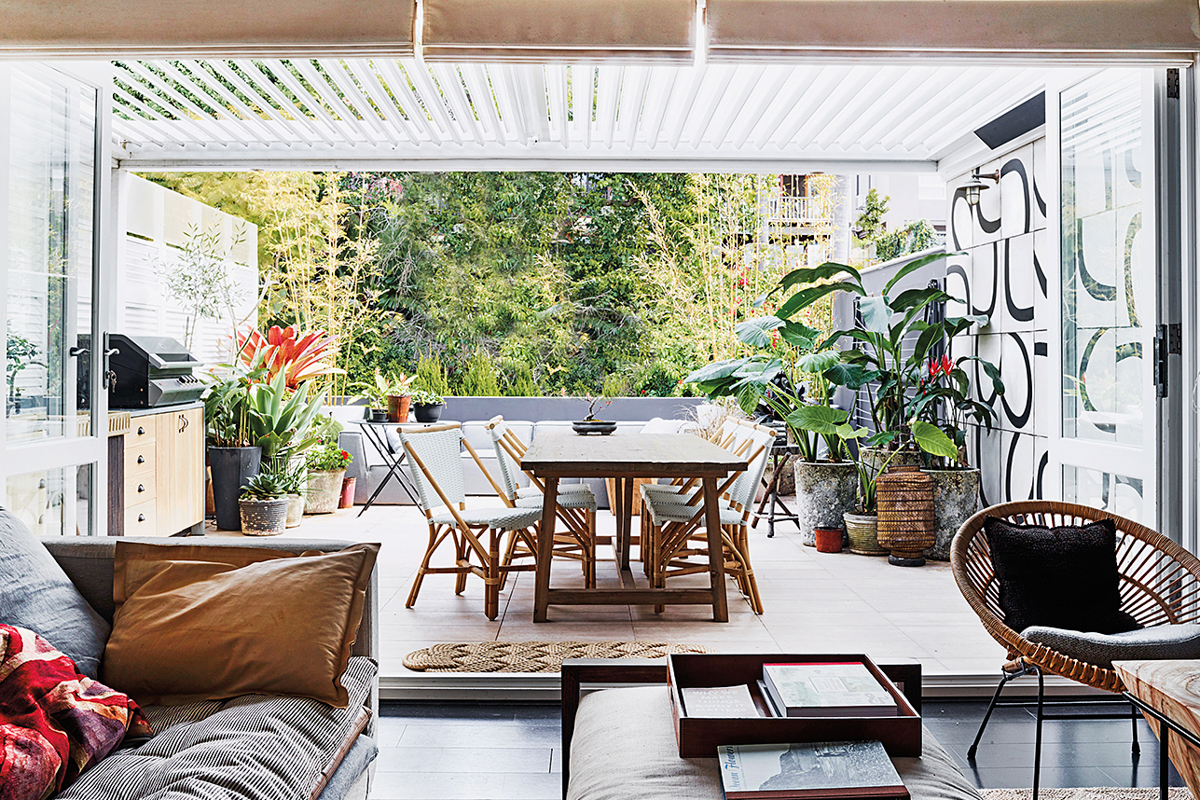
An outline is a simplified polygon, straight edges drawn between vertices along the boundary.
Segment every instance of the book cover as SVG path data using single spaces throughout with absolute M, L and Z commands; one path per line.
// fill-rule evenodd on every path
M 765 684 L 777 708 L 786 716 L 893 716 L 899 713 L 896 701 L 865 665 L 859 662 L 828 662 L 801 664 L 764 664 L 763 673 Z
M 685 713 L 691 717 L 718 718 L 728 718 L 761 717 L 746 684 L 732 686 L 718 687 L 683 687 L 682 692 Z
M 805 744 L 727 745 L 718 749 L 723 789 L 727 800 L 833 800 L 837 798 L 907 798 L 909 794 L 881 743 L 877 741 L 803 743 Z

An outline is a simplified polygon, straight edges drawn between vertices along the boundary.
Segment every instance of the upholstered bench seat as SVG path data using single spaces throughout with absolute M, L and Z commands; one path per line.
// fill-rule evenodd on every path
M 680 759 L 673 730 L 670 702 L 667 686 L 640 686 L 587 693 L 580 701 L 570 748 L 570 774 L 567 800 L 718 800 L 723 797 L 717 758 Z M 922 758 L 898 758 L 892 759 L 913 800 L 980 800 L 980 794 L 963 775 L 950 756 L 925 729 Z

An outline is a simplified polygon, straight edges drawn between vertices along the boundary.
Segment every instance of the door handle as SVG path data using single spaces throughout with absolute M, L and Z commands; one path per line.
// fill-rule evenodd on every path
M 139 484 L 137 489 L 138 493 L 141 493 L 145 491 L 144 485 L 143 484 Z
M 109 348 L 109 332 L 105 331 L 103 334 L 102 365 L 101 383 L 103 388 L 108 389 L 112 388 L 116 383 L 116 373 L 111 368 L 110 360 L 112 356 L 120 353 L 119 348 Z
M 144 522 L 145 518 L 144 514 L 140 514 L 139 513 L 137 522 Z
M 189 424 L 189 422 L 185 414 L 181 413 L 179 415 L 179 419 L 181 423 L 178 432 L 182 434 L 185 431 Z
M 141 464 L 145 463 L 145 459 L 143 455 L 139 455 L 137 458 L 137 464 Z

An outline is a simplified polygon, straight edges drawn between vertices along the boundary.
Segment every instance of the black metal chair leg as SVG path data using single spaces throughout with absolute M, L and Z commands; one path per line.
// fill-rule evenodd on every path
M 1138 737 L 1138 721 L 1141 715 L 1137 707 L 1131 705 L 1132 715 L 1132 746 L 1131 751 L 1135 762 L 1140 755 L 1140 747 Z
M 1169 775 L 1169 769 L 1170 765 L 1169 756 L 1169 735 L 1170 729 L 1165 723 L 1160 722 L 1160 732 L 1159 739 L 1160 753 L 1159 776 L 1160 783 L 1159 794 L 1160 800 L 1167 800 L 1168 795 Z
M 1032 800 L 1037 800 L 1038 796 L 1040 773 L 1040 762 L 1042 739 L 1044 693 L 1044 677 L 1041 670 L 1037 668 L 1038 684 L 1038 692 L 1036 726 L 1034 764 L 1032 792 Z
M 1008 681 L 1007 676 L 1002 674 L 1001 679 L 982 720 L 974 740 L 967 752 L 967 756 L 968 760 L 973 761 L 976 755 L 977 749 L 990 718 L 998 702 L 1004 687 Z

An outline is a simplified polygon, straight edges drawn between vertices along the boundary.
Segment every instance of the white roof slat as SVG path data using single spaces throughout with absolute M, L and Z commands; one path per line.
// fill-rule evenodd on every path
M 874 146 L 880 146 L 881 140 L 895 129 L 901 120 L 909 118 L 913 110 L 933 101 L 939 93 L 946 80 L 943 69 L 934 69 L 927 73 L 924 79 L 914 87 L 906 91 L 903 100 L 893 99 L 887 106 L 886 112 L 865 130 L 856 137 L 856 141 Z
M 458 131 L 429 70 L 423 62 L 416 60 L 406 60 L 402 64 L 405 73 L 411 81 L 430 116 L 432 122 L 439 130 L 442 139 L 451 138 L 457 146 L 463 144 L 462 136 Z
M 669 67 L 664 67 L 655 70 L 655 82 L 659 84 L 658 90 L 655 94 L 654 109 L 651 126 L 646 131 L 645 141 L 651 150 L 656 148 L 661 137 L 662 127 L 681 70 Z
M 189 82 L 199 92 L 206 92 L 213 99 L 229 105 L 263 134 L 259 141 L 264 144 L 269 144 L 277 140 L 278 133 L 270 128 L 262 118 L 262 113 L 249 107 L 219 80 L 213 80 L 211 75 L 204 70 L 204 65 L 209 62 L 190 61 L 185 63 L 188 72 Z M 176 65 L 171 65 L 176 74 L 183 75 Z M 206 77 L 202 86 L 200 80 L 201 75 Z
M 585 151 L 591 148 L 596 71 L 596 67 L 590 66 L 578 66 L 573 70 L 571 87 L 572 91 L 573 119 L 577 129 L 581 131 L 581 141 Z
M 943 106 L 928 117 L 900 142 L 906 150 L 911 151 L 921 146 L 927 136 L 941 130 L 951 121 L 958 118 L 972 107 L 982 102 L 986 102 L 987 106 L 995 110 L 1007 93 L 1003 91 L 1004 87 L 1015 81 L 1022 81 L 1021 76 L 1013 76 L 1009 70 L 993 70 L 990 74 L 980 75 L 977 83 L 949 98 Z
M 380 58 L 375 62 L 383 74 L 382 76 L 393 97 L 404 103 L 403 110 L 410 124 L 415 123 L 434 145 L 441 145 L 443 138 L 429 117 L 423 105 L 414 92 L 407 77 L 407 70 L 402 70 L 402 65 L 394 58 Z
M 348 68 L 374 102 L 382 118 L 380 123 L 386 130 L 390 129 L 398 131 L 413 145 L 418 145 L 421 141 L 403 112 L 396 99 L 388 90 L 375 66 L 374 60 L 362 59 L 353 59 L 346 62 Z
M 550 69 L 545 72 L 546 85 L 548 102 L 548 113 L 551 129 L 557 132 L 559 143 L 564 149 L 569 149 L 571 141 L 569 121 L 570 109 L 569 103 L 568 76 L 568 70 Z
M 792 109 L 770 132 L 760 132 L 755 142 L 755 147 L 761 150 L 772 140 L 781 147 L 792 140 L 801 127 L 807 122 L 816 106 L 830 96 L 834 88 L 840 84 L 853 67 L 842 64 L 836 64 L 820 69 L 813 80 L 809 81 L 795 100 L 781 98 L 785 106 Z
M 885 84 L 889 81 L 891 68 L 885 68 L 882 72 L 865 65 L 857 65 L 823 98 L 814 103 L 813 111 L 805 122 L 789 140 L 778 140 L 777 145 L 783 150 L 790 142 L 802 149 L 811 145 L 819 134 L 844 108 L 846 103 L 851 101 L 864 91 L 873 79 Z
M 257 91 L 264 93 L 279 106 L 281 116 L 289 121 L 298 122 L 300 127 L 305 128 L 332 148 L 334 141 L 327 131 L 317 124 L 306 110 L 285 94 L 275 83 L 279 78 L 264 65 L 251 60 L 240 60 L 231 63 L 235 64 L 247 77 Z
M 698 94 L 711 72 L 707 67 L 702 67 L 697 70 L 689 72 L 690 85 L 685 95 L 677 116 L 668 135 L 668 142 L 672 149 L 677 148 L 682 137 L 687 123 L 693 112 Z
M 597 79 L 596 121 L 598 131 L 601 135 L 605 147 L 611 150 L 615 139 L 621 87 L 623 78 L 623 69 L 618 66 L 601 66 L 598 70 Z
M 942 82 L 936 94 L 926 103 L 936 103 L 939 108 L 944 106 L 944 98 L 952 98 L 976 84 L 981 77 L 976 68 L 967 68 L 958 71 L 948 82 L 942 75 Z M 914 130 L 919 127 L 929 118 L 928 114 L 909 113 L 903 117 L 885 134 L 879 139 L 879 146 L 885 150 L 891 150 L 896 147 Z M 994 72 L 989 69 L 984 72 Z M 919 107 L 911 106 L 915 110 Z
M 375 90 L 371 76 L 372 72 L 361 59 L 347 59 L 328 66 L 327 72 L 348 96 L 353 96 L 356 108 L 360 108 L 363 115 L 374 127 L 381 131 L 394 147 L 399 145 L 399 138 L 394 130 L 398 127 L 387 117 L 392 104 L 382 93 Z M 416 140 L 409 134 L 406 138 L 415 145 Z
M 195 119 L 210 119 L 214 118 L 210 112 L 201 108 L 177 90 L 168 81 L 152 72 L 144 62 L 126 62 L 127 76 L 141 79 L 127 81 L 132 87 L 139 83 L 138 92 L 154 97 L 157 104 L 171 109 L 184 128 L 190 131 L 203 142 L 209 133 L 196 123 Z M 249 139 L 233 131 L 231 135 L 241 144 L 248 145 Z M 228 142 L 223 142 L 224 146 L 228 147 Z
M 876 97 L 859 111 L 839 133 L 835 143 L 839 146 L 847 147 L 863 140 L 867 131 L 871 129 L 889 114 L 902 107 L 899 102 L 888 102 L 889 98 L 898 97 L 910 98 L 917 89 L 928 80 L 933 72 L 933 68 L 915 66 L 906 70 L 902 78 L 889 85 L 883 83 L 884 94 Z
M 544 66 L 535 64 L 514 66 L 514 78 L 518 80 L 523 91 L 523 105 L 529 108 L 530 113 L 537 130 L 537 138 L 539 142 L 551 142 L 549 110 L 547 98 L 547 89 Z
M 249 119 L 238 116 L 235 109 L 231 109 L 221 100 L 200 88 L 198 81 L 183 73 L 173 62 L 157 62 L 155 66 L 167 73 L 167 77 L 175 81 L 190 91 L 206 104 L 211 104 L 222 113 L 211 117 L 214 121 L 232 121 L 240 123 Z M 230 126 L 232 136 L 248 148 L 256 141 L 260 143 L 270 142 L 275 135 L 263 126 L 258 134 L 252 133 L 244 123 Z M 170 86 L 165 81 L 163 86 Z
M 743 129 L 741 133 L 734 135 L 734 147 L 739 150 L 745 145 L 757 126 L 761 124 L 768 112 L 773 106 L 777 108 L 780 123 L 787 112 L 785 104 L 779 101 L 784 84 L 791 82 L 798 70 L 793 66 L 779 69 L 771 69 L 767 78 L 764 84 L 756 83 L 751 89 L 751 97 L 758 91 L 758 98 L 748 113 L 744 114 L 742 119 Z
M 314 96 L 311 92 L 292 71 L 288 62 L 276 59 L 263 62 L 278 79 L 291 91 L 298 101 L 308 108 L 336 135 L 348 145 L 353 145 L 355 140 L 347 135 L 345 126 L 339 125 L 325 106 L 323 99 Z
M 487 71 L 500 114 L 502 122 L 508 126 L 517 143 L 528 146 L 531 138 L 517 99 L 512 82 L 512 65 L 489 65 Z
M 293 59 L 290 63 L 300 74 L 313 90 L 321 93 L 321 99 L 333 109 L 339 119 L 354 129 L 369 144 L 377 143 L 378 139 L 368 130 L 364 121 L 360 119 L 357 111 L 349 107 L 338 91 L 327 91 L 335 88 L 319 73 L 311 59 Z
M 460 68 L 464 81 L 469 92 L 472 106 L 482 119 L 486 118 L 485 130 L 491 130 L 495 142 L 502 144 L 507 141 L 503 123 L 500 119 L 486 71 L 482 64 L 463 64 Z
M 835 114 L 809 138 L 809 143 L 814 143 L 821 149 L 828 149 L 836 143 L 847 128 L 858 120 L 872 107 L 883 104 L 879 102 L 886 94 L 903 81 L 911 70 L 906 66 L 888 70 L 886 76 L 868 76 L 868 82 L 844 102 Z
M 212 69 L 236 87 L 257 106 L 264 110 L 268 115 L 288 128 L 300 141 L 303 146 L 310 147 L 316 142 L 303 133 L 306 129 L 320 136 L 305 116 L 289 116 L 274 102 L 266 97 L 261 87 L 252 85 L 241 77 L 234 68 L 234 63 L 215 59 L 207 62 Z M 299 121 L 299 125 L 291 124 Z
M 736 67 L 737 73 L 734 78 L 736 88 L 720 107 L 720 112 L 724 119 L 714 131 L 712 137 L 712 144 L 718 148 L 723 146 L 733 124 L 742 116 L 742 111 L 765 71 L 765 66 L 758 65 L 750 67 Z
M 1036 71 L 1024 70 L 1015 72 L 1009 81 L 997 90 L 992 97 L 984 99 L 961 111 L 955 119 L 976 119 L 977 123 L 968 126 L 966 130 L 957 129 L 952 125 L 944 125 L 939 129 L 930 130 L 923 143 L 925 152 L 931 159 L 940 152 L 982 123 L 987 121 L 1029 99 L 1044 89 L 1044 75 Z
M 461 132 L 477 144 L 484 144 L 485 138 L 475 111 L 469 104 L 467 92 L 463 85 L 463 80 L 455 64 L 429 64 L 439 85 L 443 87 L 444 95 L 450 103 Z M 452 91 L 446 87 L 453 87 Z
M 619 114 L 620 123 L 623 127 L 626 146 L 632 149 L 636 143 L 641 124 L 647 92 L 650 82 L 652 68 L 647 66 L 631 66 L 626 68 L 627 76 L 632 76 L 634 89 L 627 96 L 622 98 Z
M 133 121 L 144 127 L 157 132 L 157 135 L 180 146 L 185 146 L 188 142 L 171 128 L 170 124 L 163 121 L 160 115 L 139 100 L 131 96 L 121 86 L 113 85 L 113 95 L 129 108 L 128 113 L 139 112 L 143 114 L 152 115 L 153 119 L 141 117 Z M 139 138 L 129 142 L 134 146 L 147 144 L 144 139 Z M 162 146 L 162 141 L 155 141 L 153 143 Z
M 727 100 L 727 91 L 736 74 L 737 67 L 729 66 L 713 67 L 711 71 L 716 72 L 719 76 L 717 87 L 708 92 L 707 103 L 703 106 L 691 137 L 691 145 L 694 150 L 699 148 L 718 113 L 723 116 L 730 116 L 733 112 Z M 714 142 L 714 146 L 719 146 L 719 142 Z

